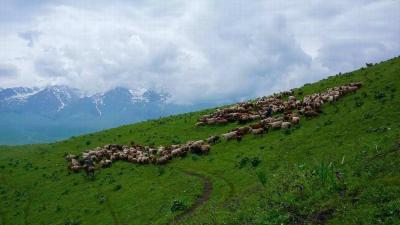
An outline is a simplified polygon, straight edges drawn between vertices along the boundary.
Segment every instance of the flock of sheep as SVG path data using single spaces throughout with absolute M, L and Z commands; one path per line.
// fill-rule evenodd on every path
M 166 146 L 161 146 L 157 148 L 135 144 L 131 146 L 111 144 L 84 152 L 81 157 L 74 155 L 67 155 L 66 159 L 69 163 L 69 169 L 75 172 L 79 172 L 83 169 L 89 174 L 93 174 L 95 169 L 110 166 L 114 161 L 121 160 L 141 164 L 156 164 L 160 165 L 165 164 L 170 161 L 173 157 L 180 157 L 184 156 L 189 152 L 199 154 L 207 154 L 210 150 L 210 145 L 217 143 L 222 138 L 226 140 L 235 140 L 240 141 L 245 134 L 252 134 L 256 135 L 265 133 L 270 129 L 288 129 L 294 124 L 299 124 L 301 116 L 312 117 L 319 115 L 321 105 L 327 102 L 334 102 L 347 93 L 354 92 L 361 87 L 361 83 L 351 83 L 346 85 L 328 89 L 327 91 L 306 96 L 302 100 L 298 100 L 291 92 L 282 92 L 269 97 L 265 97 L 259 98 L 253 101 L 243 102 L 227 108 L 218 109 L 210 115 L 205 115 L 201 117 L 196 125 L 200 126 L 216 124 L 225 124 L 231 122 L 245 123 L 257 120 L 257 123 L 236 128 L 220 136 L 212 136 L 205 140 L 190 141 L 185 144 Z M 272 113 L 281 113 L 280 115 L 272 117 Z M 283 99 L 287 96 L 287 100 Z
M 114 161 L 121 160 L 133 163 L 144 164 L 154 164 L 161 165 L 165 164 L 173 158 L 183 156 L 190 152 L 198 154 L 207 154 L 210 149 L 210 144 L 203 140 L 197 141 L 190 141 L 185 144 L 166 146 L 167 147 L 162 146 L 155 148 L 147 146 L 142 146 L 138 144 L 131 146 L 112 144 L 106 145 L 83 153 L 81 157 L 70 154 L 65 157 L 69 162 L 69 168 L 75 172 L 79 172 L 82 168 L 89 174 L 93 173 L 95 169 L 100 168 L 109 167 Z

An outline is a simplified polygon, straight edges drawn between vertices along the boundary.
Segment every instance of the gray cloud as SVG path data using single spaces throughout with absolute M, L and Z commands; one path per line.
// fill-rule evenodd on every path
M 145 1 L 119 1 L 111 3 L 107 1 L 96 1 L 83 3 L 66 1 L 45 1 L 19 8 L 28 14 L 30 19 L 6 20 L 0 23 L 0 44 L 0 57 L 0 61 L 7 61 L 17 66 L 21 76 L 2 85 L 43 85 L 47 83 L 60 83 L 83 89 L 89 93 L 106 90 L 117 86 L 153 88 L 170 93 L 172 101 L 179 103 L 195 103 L 201 101 L 225 101 L 252 97 L 294 87 L 306 82 L 314 81 L 337 72 L 351 70 L 361 66 L 366 62 L 376 62 L 399 54 L 400 29 L 396 22 L 400 19 L 399 11 L 400 3 L 391 0 L 375 1 L 364 0 L 327 2 L 319 0 L 309 2 L 291 1 L 254 1 L 250 2 L 236 1 L 186 1 L 176 0 L 156 4 Z M 18 4 L 7 2 L 9 9 L 19 9 Z
M 39 37 L 40 33 L 36 31 L 25 31 L 27 32 L 23 32 L 19 33 L 19 37 L 20 37 L 28 42 L 27 44 L 29 47 L 33 47 L 35 40 Z
M 18 70 L 16 66 L 10 64 L 6 64 L 0 63 L 0 77 L 11 78 L 9 77 L 14 77 L 18 75 Z

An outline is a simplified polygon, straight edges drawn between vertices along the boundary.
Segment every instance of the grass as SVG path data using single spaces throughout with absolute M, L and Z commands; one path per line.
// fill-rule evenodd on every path
M 360 90 L 341 99 L 337 103 L 324 105 L 322 115 L 313 119 L 303 119 L 300 124 L 289 131 L 273 131 L 262 136 L 245 136 L 241 142 L 222 142 L 213 146 L 209 156 L 188 155 L 184 158 L 175 159 L 165 166 L 137 165 L 124 162 L 116 162 L 109 168 L 97 171 L 94 179 L 89 179 L 83 174 L 69 174 L 64 157 L 65 153 L 79 153 L 87 149 L 110 143 L 128 144 L 135 142 L 147 145 L 174 144 L 205 138 L 211 135 L 223 133 L 239 125 L 194 127 L 197 118 L 212 111 L 208 110 L 168 117 L 116 128 L 49 144 L 0 147 L 0 224 L 106 224 L 167 224 L 193 204 L 203 191 L 202 180 L 186 172 L 192 172 L 207 177 L 212 183 L 211 198 L 185 220 L 176 222 L 180 224 L 400 224 L 400 57 L 379 64 L 348 73 L 330 77 L 313 84 L 309 84 L 295 90 L 296 96 L 302 96 L 354 81 L 362 81 L 364 85 Z

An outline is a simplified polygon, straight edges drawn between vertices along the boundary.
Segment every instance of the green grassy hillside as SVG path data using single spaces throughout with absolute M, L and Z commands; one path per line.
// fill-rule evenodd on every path
M 322 116 L 312 119 L 302 119 L 300 126 L 287 131 L 279 130 L 260 136 L 247 135 L 241 142 L 224 141 L 213 146 L 209 155 L 204 156 L 192 155 L 176 159 L 164 166 L 130 164 L 126 162 L 116 162 L 111 167 L 96 171 L 95 179 L 87 179 L 84 173 L 68 173 L 65 152 L 78 154 L 85 150 L 109 143 L 128 144 L 132 141 L 146 145 L 174 144 L 205 138 L 211 135 L 224 133 L 239 125 L 235 124 L 198 127 L 193 126 L 199 117 L 213 110 L 209 110 L 174 116 L 116 128 L 51 144 L 0 147 L 0 225 L 21 224 L 117 224 L 348 224 L 400 224 L 400 57 L 388 61 L 352 72 L 331 77 L 295 90 L 295 96 L 302 96 L 354 81 L 363 81 L 363 87 L 354 94 L 347 95 L 334 104 L 324 104 Z

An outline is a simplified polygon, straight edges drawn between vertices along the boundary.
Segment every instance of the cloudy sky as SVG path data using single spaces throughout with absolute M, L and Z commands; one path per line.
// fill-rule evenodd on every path
M 400 55 L 400 0 L 344 0 L 328 1 L 324 0 L 294 1 L 271 0 L 265 1 L 172 0 L 168 1 L 145 0 L 127 1 L 46 1 L 0 0 L 0 87 L 25 86 L 41 86 L 55 84 L 64 84 L 84 90 L 88 94 L 107 90 L 117 86 L 156 89 L 171 94 L 171 101 L 188 104 L 206 101 L 222 101 L 253 97 L 291 88 L 340 72 L 348 71 L 361 67 L 367 62 L 377 62 Z

